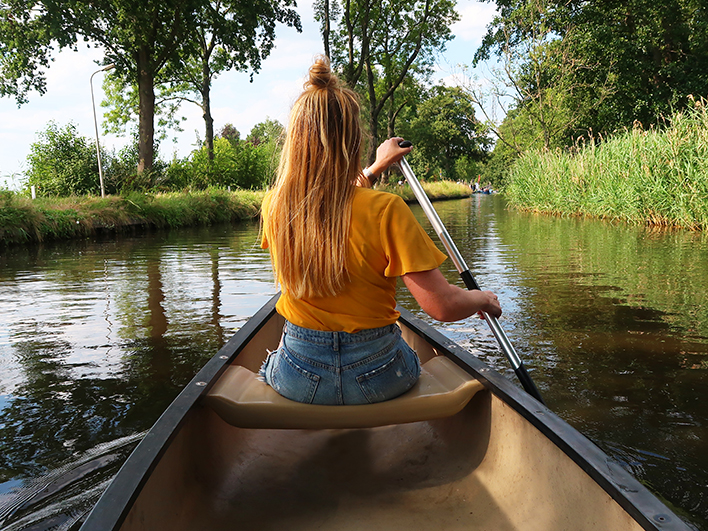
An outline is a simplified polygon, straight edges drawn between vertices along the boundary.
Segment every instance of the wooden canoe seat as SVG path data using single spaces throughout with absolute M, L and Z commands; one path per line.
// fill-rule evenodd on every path
M 235 365 L 230 366 L 208 393 L 204 400 L 223 420 L 232 425 L 245 428 L 294 429 L 328 429 L 365 428 L 435 419 L 451 416 L 459 412 L 483 385 L 444 356 L 437 356 L 423 364 L 420 379 L 409 391 L 394 399 L 376 404 L 341 406 L 311 405 L 292 401 L 281 396 L 269 386 L 257 378 L 256 374 L 244 367 Z

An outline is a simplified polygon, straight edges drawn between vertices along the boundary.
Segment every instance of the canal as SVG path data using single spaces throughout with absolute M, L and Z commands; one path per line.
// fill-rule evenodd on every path
M 0 529 L 74 530 L 135 445 L 192 376 L 276 291 L 267 254 L 259 248 L 257 222 L 236 225 L 139 234 L 2 249 L 0 256 Z M 708 531 L 708 413 L 703 401 L 708 395 L 708 235 L 684 231 L 663 231 L 577 218 L 558 218 L 506 210 L 502 197 L 477 195 L 469 199 L 434 203 L 480 285 L 498 293 L 505 313 L 500 321 L 551 409 L 591 439 L 669 505 L 696 530 Z M 511 379 L 515 377 L 482 319 L 445 324 L 431 321 L 402 287 L 399 302 Z M 441 267 L 450 281 L 458 281 L 453 265 L 448 261 Z M 427 230 L 437 240 L 419 208 L 412 207 Z

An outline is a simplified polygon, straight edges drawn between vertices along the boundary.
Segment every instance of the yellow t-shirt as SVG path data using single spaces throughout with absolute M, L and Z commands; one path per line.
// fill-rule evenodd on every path
M 276 306 L 277 311 L 290 322 L 298 326 L 317 330 L 355 332 L 360 330 L 381 327 L 394 323 L 401 314 L 395 310 L 396 302 L 395 298 L 397 278 L 407 273 L 427 271 L 437 268 L 447 257 L 437 248 L 413 215 L 410 209 L 400 197 L 393 194 L 357 187 L 353 200 L 348 253 L 348 267 L 350 279 L 342 293 L 334 297 L 294 299 L 284 290 Z M 270 197 L 268 193 L 263 201 L 262 212 L 265 221 Z M 261 248 L 268 248 L 269 243 L 264 233 Z

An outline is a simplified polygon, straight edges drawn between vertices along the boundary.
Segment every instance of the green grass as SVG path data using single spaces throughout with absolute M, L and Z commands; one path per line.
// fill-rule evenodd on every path
M 426 194 L 431 200 L 454 199 L 468 197 L 472 194 L 470 188 L 466 185 L 450 181 L 433 181 L 429 182 L 420 182 Z M 376 189 L 396 194 L 400 196 L 407 202 L 415 201 L 415 196 L 411 188 L 406 184 L 400 186 L 396 184 L 390 184 L 386 185 L 378 185 Z
M 56 239 L 68 239 L 85 237 L 100 230 L 113 230 L 120 231 L 135 226 L 146 226 L 162 228 L 172 228 L 242 220 L 257 217 L 264 192 L 246 191 L 228 192 L 219 188 L 196 192 L 149 194 L 135 193 L 125 196 L 112 196 L 101 198 L 88 196 L 61 198 L 39 198 L 34 200 L 6 191 L 0 193 L 0 244 L 9 244 Z
M 110 196 L 103 198 L 88 196 L 60 198 L 40 198 L 33 200 L 9 191 L 0 191 L 0 245 L 36 242 L 58 239 L 74 239 L 87 237 L 101 230 L 124 231 L 136 226 L 163 228 L 173 228 L 231 222 L 257 218 L 265 191 L 240 191 L 231 192 L 215 188 L 204 191 L 190 192 L 175 192 L 154 194 L 134 193 L 124 196 Z M 469 187 L 448 182 L 422 183 L 431 199 L 459 198 L 469 196 Z M 407 200 L 414 200 L 413 194 L 408 186 L 391 185 L 381 189 L 400 195 Z
M 561 215 L 583 215 L 632 223 L 685 228 L 700 230 L 708 228 L 708 110 L 698 102 L 695 108 L 672 116 L 667 127 L 660 130 L 645 130 L 637 128 L 615 136 L 601 143 L 589 143 L 572 153 L 558 151 L 552 152 L 530 152 L 521 157 L 510 170 L 510 183 L 504 191 L 511 205 L 520 209 L 538 211 Z

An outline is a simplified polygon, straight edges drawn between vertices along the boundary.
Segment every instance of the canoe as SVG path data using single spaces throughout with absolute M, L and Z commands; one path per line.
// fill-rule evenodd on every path
M 267 350 L 277 348 L 284 320 L 275 312 L 276 297 L 269 301 L 198 373 L 153 426 L 120 470 L 80 528 L 84 531 L 135 530 L 370 530 L 652 530 L 689 530 L 686 524 L 595 445 L 543 405 L 440 332 L 401 309 L 400 326 L 407 341 L 417 350 L 424 370 L 418 383 L 409 392 L 391 401 L 365 406 L 320 406 L 295 403 L 279 396 L 255 376 Z

